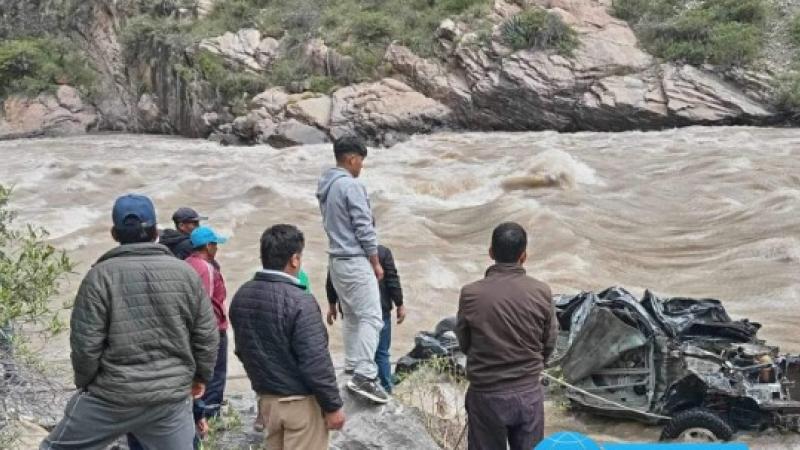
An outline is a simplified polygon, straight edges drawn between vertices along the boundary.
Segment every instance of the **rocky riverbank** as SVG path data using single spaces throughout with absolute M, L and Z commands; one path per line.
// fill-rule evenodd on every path
M 342 86 L 295 82 L 268 86 L 265 91 L 233 99 L 208 80 L 212 67 L 219 76 L 263 77 L 274 73 L 281 61 L 298 57 L 319 76 L 338 79 L 355 61 L 320 39 L 310 39 L 288 49 L 286 36 L 278 39 L 251 28 L 230 31 L 218 36 L 185 43 L 150 40 L 133 61 L 121 35 L 131 11 L 121 3 L 93 0 L 80 10 L 82 16 L 73 22 L 77 39 L 99 74 L 91 98 L 80 98 L 70 86 L 60 86 L 54 94 L 8 96 L 4 101 L 0 123 L 0 138 L 61 135 L 105 130 L 176 134 L 214 139 L 224 144 L 246 145 L 263 143 L 278 147 L 326 142 L 343 133 L 357 133 L 373 144 L 389 146 L 414 134 L 450 130 L 557 130 L 561 131 L 655 129 L 689 125 L 774 124 L 786 122 L 788 113 L 775 98 L 774 73 L 764 70 L 692 65 L 660 60 L 645 52 L 628 23 L 612 16 L 608 0 L 496 0 L 478 26 L 461 18 L 445 19 L 435 33 L 432 56 L 424 58 L 397 42 L 388 46 L 380 64 L 379 78 Z M 502 25 L 528 8 L 540 8 L 558 17 L 577 34 L 577 46 L 569 54 L 547 49 L 512 50 L 502 38 Z M 199 20 L 211 6 L 204 2 L 193 13 L 178 9 L 172 15 L 185 15 L 185 21 Z M 199 67 L 205 78 L 190 74 L 187 67 Z M 211 65 L 221 61 L 223 70 Z

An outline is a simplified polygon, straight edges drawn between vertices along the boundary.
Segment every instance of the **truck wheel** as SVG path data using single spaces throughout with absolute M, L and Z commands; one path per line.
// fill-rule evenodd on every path
M 693 408 L 676 414 L 665 427 L 662 432 L 661 437 L 662 441 L 707 442 L 729 441 L 733 436 L 734 431 L 730 425 L 719 416 L 710 410 L 702 408 Z

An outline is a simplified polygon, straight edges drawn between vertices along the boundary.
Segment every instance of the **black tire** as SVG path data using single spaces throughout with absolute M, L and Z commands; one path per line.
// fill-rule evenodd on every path
M 683 433 L 693 429 L 706 430 L 713 434 L 719 441 L 728 441 L 732 439 L 734 432 L 733 428 L 724 420 L 720 416 L 709 410 L 704 408 L 694 408 L 677 413 L 663 429 L 660 440 L 667 441 L 678 439 Z

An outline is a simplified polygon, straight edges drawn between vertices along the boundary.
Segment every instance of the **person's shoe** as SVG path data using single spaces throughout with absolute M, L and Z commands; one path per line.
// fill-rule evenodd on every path
M 389 402 L 390 397 L 376 379 L 371 380 L 359 374 L 355 374 L 351 380 L 347 384 L 348 389 L 361 396 L 374 402 L 384 404 Z

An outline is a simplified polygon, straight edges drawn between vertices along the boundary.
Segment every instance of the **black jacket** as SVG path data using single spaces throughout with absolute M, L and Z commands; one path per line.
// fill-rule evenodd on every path
M 190 236 L 172 229 L 166 229 L 161 234 L 159 238 L 159 243 L 167 247 L 178 259 L 185 260 L 193 251 Z
M 335 372 L 328 348 L 328 336 L 319 307 L 313 296 L 284 276 L 258 272 L 252 280 L 247 282 L 237 291 L 230 305 L 229 316 L 234 331 L 236 348 L 235 353 L 242 362 L 253 389 L 257 393 L 283 396 L 302 395 L 314 395 L 324 412 L 334 412 L 343 406 L 338 388 Z
M 382 310 L 385 315 L 392 310 L 394 305 L 399 306 L 403 305 L 403 294 L 399 276 L 391 251 L 385 247 L 379 244 L 378 249 L 379 260 L 384 270 L 384 278 L 379 283 Z M 335 290 L 331 281 L 330 273 L 328 273 L 326 284 L 326 291 L 329 304 L 336 304 L 338 301 L 338 295 Z

